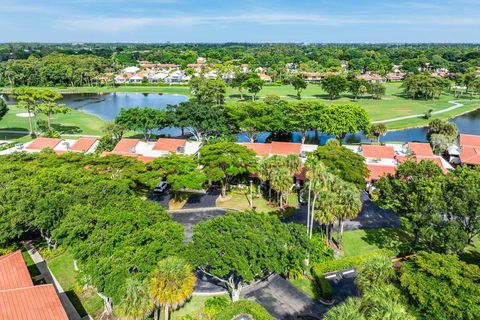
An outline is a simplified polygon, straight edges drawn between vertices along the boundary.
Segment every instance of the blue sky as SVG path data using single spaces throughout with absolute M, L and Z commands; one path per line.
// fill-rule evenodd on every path
M 427 0 L 423 1 L 347 0 L 304 0 L 276 1 L 268 0 L 204 1 L 182 0 L 0 0 L 0 42 L 19 41 L 64 42 L 246 42 L 480 42 L 480 0 Z

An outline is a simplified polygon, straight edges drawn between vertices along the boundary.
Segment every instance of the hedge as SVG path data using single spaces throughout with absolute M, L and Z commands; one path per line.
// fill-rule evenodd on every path
M 214 320 L 231 320 L 235 317 L 242 314 L 247 314 L 252 316 L 256 320 L 273 320 L 272 316 L 260 305 L 252 301 L 246 300 L 241 300 L 232 304 L 227 307 L 214 318 Z
M 331 284 L 327 281 L 323 275 L 319 276 L 315 275 L 313 279 L 315 291 L 318 296 L 326 300 L 332 300 L 333 298 L 332 288 Z
M 360 265 L 367 260 L 372 257 L 377 256 L 387 256 L 391 255 L 391 252 L 384 250 L 377 250 L 362 255 L 354 256 L 341 259 L 337 260 L 326 261 L 318 264 L 312 267 L 311 272 L 314 279 L 323 277 L 325 273 L 341 270 L 353 268 Z

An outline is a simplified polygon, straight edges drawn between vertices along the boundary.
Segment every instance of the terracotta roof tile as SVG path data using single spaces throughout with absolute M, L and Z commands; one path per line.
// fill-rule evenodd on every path
M 253 151 L 259 156 L 269 156 L 271 152 L 271 144 L 261 143 L 242 143 L 242 145 Z
M 55 148 L 62 140 L 63 139 L 51 138 L 37 138 L 31 142 L 26 148 L 26 149 L 33 150 L 41 150 L 45 148 Z
M 177 152 L 178 148 L 180 147 L 184 147 L 186 143 L 186 140 L 182 139 L 163 138 L 159 138 L 155 144 L 153 148 L 153 150 L 163 151 L 172 152 Z
M 33 284 L 27 267 L 24 261 L 20 250 L 14 252 L 4 256 L 0 257 L 0 290 L 4 290 L 18 288 L 33 286 Z
M 410 142 L 408 145 L 408 149 L 409 149 L 411 153 L 417 156 L 421 156 L 425 157 L 434 156 L 432 149 L 429 143 L 420 143 Z
M 414 160 L 417 162 L 424 160 L 430 161 L 434 163 L 438 166 L 439 166 L 442 171 L 444 174 L 448 172 L 448 170 L 444 167 L 440 157 L 438 156 L 430 156 L 432 157 L 426 156 L 397 156 L 396 158 L 399 163 L 405 162 L 406 161 L 410 159 Z
M 381 177 L 385 175 L 395 175 L 396 171 L 396 167 L 394 166 L 376 165 L 368 164 L 367 166 L 370 172 L 369 175 L 370 176 L 366 179 L 369 181 L 377 180 Z
M 460 155 L 460 159 L 462 163 L 466 164 L 475 165 L 480 165 L 480 147 L 464 146 L 463 145 L 462 150 L 462 151 Z
M 44 285 L 41 285 L 0 291 L 0 319 L 5 320 L 67 320 L 68 318 L 65 312 L 53 285 L 51 284 Z
M 112 151 L 113 153 L 117 153 L 121 154 L 126 153 L 133 153 L 133 149 L 140 141 L 140 139 L 128 139 L 124 138 L 123 140 L 122 138 Z
M 282 155 L 287 155 L 291 154 L 300 155 L 301 153 L 301 144 L 299 143 L 283 142 L 272 142 L 271 145 L 271 154 Z
M 466 146 L 479 147 L 480 147 L 480 135 L 474 135 L 464 134 L 460 134 L 459 142 L 462 147 Z
M 369 145 L 361 145 L 361 147 L 362 153 L 365 158 L 377 158 L 394 159 L 395 157 L 395 152 L 393 147 L 391 146 Z
M 80 138 L 71 146 L 70 151 L 82 152 L 86 152 L 94 145 L 97 140 L 96 138 Z

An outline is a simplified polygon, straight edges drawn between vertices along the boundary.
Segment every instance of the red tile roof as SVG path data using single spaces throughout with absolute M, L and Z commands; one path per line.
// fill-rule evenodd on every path
M 24 261 L 20 250 L 11 253 L 0 257 L 0 290 L 4 290 L 18 288 L 33 286 L 33 284 L 27 267 Z
M 123 140 L 122 138 L 112 151 L 114 153 L 132 153 L 132 148 L 134 148 L 140 141 L 140 139 L 128 139 L 124 138 Z
M 286 155 L 293 154 L 300 155 L 301 153 L 301 145 L 300 143 L 280 142 L 272 142 L 271 145 L 271 154 L 282 155 Z
M 480 165 L 480 147 L 464 146 L 462 146 L 462 151 L 460 155 L 460 159 L 462 163 L 466 164 L 475 165 Z
M 53 285 L 51 284 L 44 285 L 41 285 L 0 291 L 0 319 L 5 320 L 67 320 L 68 318 L 65 312 Z
M 255 152 L 258 156 L 269 156 L 271 152 L 271 144 L 261 143 L 242 143 L 242 145 L 250 149 Z
M 61 139 L 53 138 L 37 138 L 31 142 L 26 148 L 26 149 L 33 150 L 41 150 L 45 148 L 54 148 L 62 141 Z
M 395 175 L 396 171 L 396 167 L 394 166 L 378 165 L 368 164 L 367 166 L 370 172 L 368 177 L 367 180 L 370 181 L 378 180 L 381 177 L 385 175 Z
M 71 146 L 70 151 L 82 152 L 86 152 L 94 145 L 97 140 L 96 138 L 80 138 Z
M 417 162 L 419 162 L 423 160 L 431 161 L 437 165 L 442 171 L 445 174 L 449 171 L 444 167 L 440 157 L 438 156 L 430 156 L 432 157 L 424 156 L 397 156 L 396 158 L 399 163 L 405 162 L 406 161 L 410 159 L 414 160 Z
M 365 158 L 377 158 L 394 159 L 395 155 L 394 148 L 391 146 L 369 145 L 361 145 L 361 147 L 362 153 Z
M 408 144 L 408 148 L 413 155 L 427 157 L 434 156 L 432 149 L 429 143 L 419 143 L 411 142 Z
M 140 156 L 139 156 L 136 158 L 140 161 L 145 162 L 143 163 L 148 163 L 155 160 L 156 159 L 158 158 L 156 157 Z
M 178 148 L 180 147 L 184 147 L 186 143 L 186 140 L 182 139 L 163 138 L 159 138 L 153 148 L 153 150 L 163 151 L 172 152 L 177 152 Z
M 480 135 L 474 135 L 464 134 L 460 134 L 459 142 L 462 147 L 465 146 L 480 147 Z

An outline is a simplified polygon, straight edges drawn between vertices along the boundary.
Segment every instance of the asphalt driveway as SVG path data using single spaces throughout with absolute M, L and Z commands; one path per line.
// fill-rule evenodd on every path
M 193 226 L 203 221 L 209 220 L 215 217 L 221 216 L 225 214 L 226 210 L 222 209 L 208 210 L 197 209 L 199 210 L 192 209 L 194 210 L 188 210 L 184 211 L 180 210 L 171 214 L 173 220 L 183 225 L 184 227 L 184 241 L 187 242 L 191 241 L 192 237 L 192 232 Z
M 195 194 L 191 195 L 185 204 L 182 208 L 183 209 L 192 209 L 211 208 L 216 207 L 216 201 L 220 194 L 219 190 L 215 188 L 209 188 L 205 194 Z

